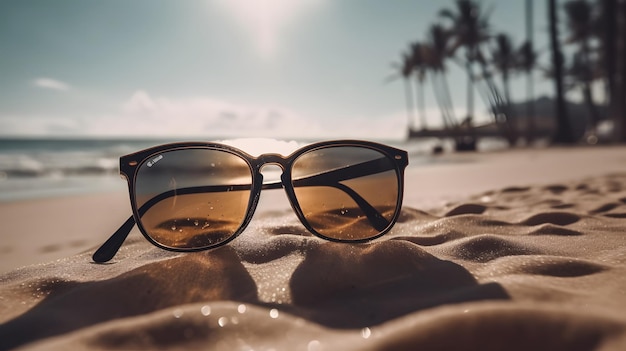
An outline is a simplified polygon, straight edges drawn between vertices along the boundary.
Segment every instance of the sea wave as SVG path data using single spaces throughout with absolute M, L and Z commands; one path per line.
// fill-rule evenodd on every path
M 69 155 L 62 155 L 51 153 L 44 153 L 42 154 L 0 154 L 0 177 L 4 178 L 23 177 L 57 177 L 77 175 L 104 175 L 116 173 L 118 168 L 118 158 L 110 155 L 110 157 L 86 153 Z
M 9 140 L 0 140 L 0 179 L 39 178 L 55 178 L 77 176 L 109 175 L 118 173 L 119 156 L 162 142 L 158 140 L 61 140 L 31 139 L 19 139 Z

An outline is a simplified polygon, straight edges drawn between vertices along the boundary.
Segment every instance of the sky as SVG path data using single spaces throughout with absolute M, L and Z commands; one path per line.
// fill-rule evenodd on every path
M 388 80 L 394 72 L 392 65 L 411 42 L 424 39 L 429 25 L 446 22 L 437 15 L 442 8 L 453 8 L 453 1 L 398 0 L 132 0 L 80 1 L 2 0 L 0 5 L 0 136 L 107 137 L 237 137 L 320 138 L 353 137 L 377 139 L 402 139 L 406 134 L 407 120 L 402 80 Z M 491 33 L 507 32 L 517 46 L 525 39 L 524 0 L 483 1 L 482 8 L 491 9 Z M 549 60 L 545 2 L 534 2 L 534 38 L 543 62 Z M 466 78 L 462 70 L 450 61 L 447 78 L 459 119 L 464 114 Z M 426 86 L 426 104 L 429 125 L 440 125 L 440 115 L 430 87 Z M 513 80 L 513 100 L 525 99 L 525 78 L 521 76 Z M 552 86 L 536 73 L 535 95 L 552 94 Z M 484 105 L 477 96 L 476 109 L 479 121 L 486 118 Z

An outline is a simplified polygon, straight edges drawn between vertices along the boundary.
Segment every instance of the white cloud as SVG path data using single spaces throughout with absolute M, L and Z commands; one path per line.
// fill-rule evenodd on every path
M 119 110 L 104 114 L 83 115 L 82 117 L 0 115 L 0 132 L 5 135 L 110 136 L 123 137 L 142 136 L 207 140 L 216 138 L 267 137 L 285 139 L 326 139 L 349 138 L 386 139 L 400 139 L 406 135 L 406 116 L 404 112 L 393 113 L 387 116 L 328 116 L 322 119 L 314 119 L 284 106 L 256 105 L 205 97 L 153 97 L 147 91 L 137 90 L 125 101 L 121 102 Z
M 66 91 L 70 89 L 70 87 L 67 83 L 57 80 L 51 78 L 41 77 L 42 78 L 38 78 L 33 81 L 33 85 L 40 88 L 45 89 L 60 91 Z
M 258 106 L 232 102 L 206 97 L 187 97 L 183 98 L 153 97 L 144 91 L 138 90 L 122 106 L 123 123 L 131 128 L 126 130 L 135 132 L 168 135 L 193 135 L 224 136 L 256 135 L 265 136 L 287 136 L 293 134 L 302 136 L 319 130 L 319 126 L 310 120 L 304 118 L 288 108 L 277 106 Z

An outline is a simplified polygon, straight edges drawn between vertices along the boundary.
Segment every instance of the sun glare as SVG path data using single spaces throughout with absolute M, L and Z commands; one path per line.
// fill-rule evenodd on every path
M 218 0 L 218 3 L 232 14 L 246 29 L 252 37 L 260 55 L 266 58 L 274 56 L 278 48 L 278 44 L 280 32 L 285 29 L 286 25 L 294 20 L 294 18 L 312 8 L 312 6 L 323 1 L 321 0 L 303 0 L 299 1 L 289 0 Z

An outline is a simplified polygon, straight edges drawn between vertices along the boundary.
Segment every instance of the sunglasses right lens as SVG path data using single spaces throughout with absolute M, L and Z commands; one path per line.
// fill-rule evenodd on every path
M 328 238 L 345 241 L 363 240 L 375 237 L 390 228 L 397 211 L 399 199 L 399 179 L 394 160 L 380 151 L 366 147 L 350 146 L 336 146 L 312 150 L 302 155 L 294 161 L 292 171 L 292 183 L 298 204 L 309 226 L 318 233 Z
M 154 155 L 139 165 L 135 181 L 135 205 L 140 217 L 140 224 L 148 236 L 156 242 L 165 247 L 181 249 L 198 249 L 211 247 L 217 245 L 233 236 L 244 223 L 250 199 L 252 176 L 250 167 L 244 159 L 227 151 L 197 148 L 199 149 L 184 149 L 169 151 Z

